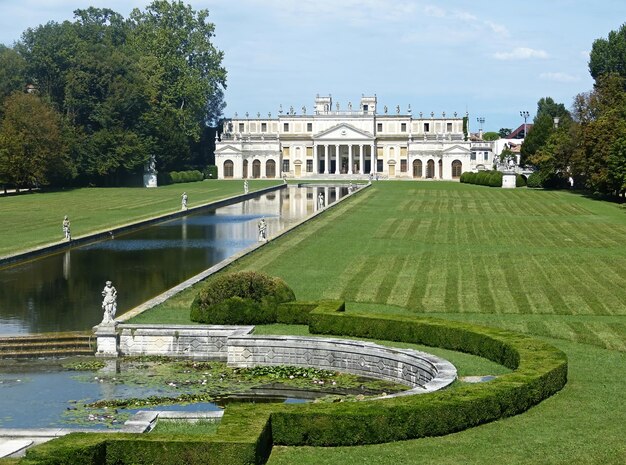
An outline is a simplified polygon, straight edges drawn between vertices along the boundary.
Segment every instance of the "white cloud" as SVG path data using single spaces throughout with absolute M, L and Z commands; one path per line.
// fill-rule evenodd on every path
M 498 52 L 493 55 L 493 57 L 499 60 L 514 60 L 527 59 L 538 58 L 543 59 L 548 58 L 548 54 L 543 50 L 538 50 L 526 47 L 519 47 L 507 52 Z
M 566 73 L 558 72 L 548 72 L 544 73 L 541 73 L 540 76 L 541 79 L 565 83 L 570 82 L 575 82 L 580 80 L 579 77 L 571 75 Z

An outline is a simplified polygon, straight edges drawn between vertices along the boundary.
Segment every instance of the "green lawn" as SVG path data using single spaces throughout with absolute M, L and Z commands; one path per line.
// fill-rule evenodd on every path
M 362 193 L 323 213 L 314 221 L 274 241 L 229 267 L 227 271 L 253 269 L 284 278 L 300 299 L 344 299 L 350 309 L 432 315 L 511 329 L 544 338 L 566 352 L 569 358 L 569 381 L 564 390 L 524 414 L 449 436 L 354 448 L 274 448 L 269 464 L 456 464 L 460 463 L 529 464 L 626 464 L 626 410 L 623 406 L 625 396 L 626 350 L 626 211 L 615 204 L 592 200 L 570 192 L 498 189 L 443 182 L 378 182 Z M 163 320 L 186 322 L 194 288 L 139 317 L 145 322 Z
M 71 231 L 74 238 L 98 231 L 105 231 L 112 228 L 180 210 L 182 192 L 187 191 L 190 208 L 243 193 L 243 181 L 221 181 L 214 180 L 163 186 L 156 188 L 85 188 L 51 192 L 37 192 L 11 196 L 0 196 L 0 216 L 2 220 L 0 230 L 0 257 L 62 240 L 63 236 L 61 226 L 64 215 L 68 215 L 71 222 Z M 277 180 L 250 180 L 249 185 L 250 191 L 277 184 Z

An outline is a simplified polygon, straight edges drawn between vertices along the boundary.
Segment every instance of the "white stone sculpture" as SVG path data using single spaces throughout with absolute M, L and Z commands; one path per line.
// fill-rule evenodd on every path
M 181 206 L 181 210 L 187 210 L 188 208 L 187 203 L 188 205 L 188 196 L 185 191 L 182 195 L 181 197 L 182 201 Z
M 248 194 L 249 190 L 248 180 L 246 180 L 248 179 L 244 180 L 244 194 Z
M 104 312 L 102 323 L 113 323 L 116 313 L 116 309 L 117 305 L 116 301 L 117 297 L 117 292 L 111 281 L 106 281 L 105 287 L 102 292 L 103 300 L 102 304 L 102 308 Z
M 323 209 L 325 207 L 325 203 L 324 194 L 320 192 L 318 196 L 318 207 L 319 209 Z
M 65 215 L 62 224 L 62 230 L 64 234 L 64 238 L 69 241 L 71 240 L 70 221 L 67 215 Z

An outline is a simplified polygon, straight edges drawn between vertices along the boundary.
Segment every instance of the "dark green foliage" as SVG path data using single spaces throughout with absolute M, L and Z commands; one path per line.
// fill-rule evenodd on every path
M 265 324 L 277 322 L 277 308 L 279 304 L 295 300 L 295 296 L 293 292 L 282 279 L 251 271 L 220 275 L 209 280 L 194 299 L 191 309 L 191 320 L 208 324 Z
M 169 184 L 182 183 L 202 181 L 204 177 L 203 173 L 198 170 L 193 170 L 189 171 L 174 171 L 163 173 L 164 174 L 158 173 L 158 181 L 159 185 L 165 185 Z
M 309 323 L 309 313 L 317 307 L 318 303 L 316 302 L 293 301 L 293 302 L 282 303 L 277 307 L 276 316 L 276 323 L 289 324 L 303 324 L 305 325 Z
M 527 187 L 534 188 L 563 189 L 567 187 L 567 180 L 563 177 L 557 173 L 553 173 L 544 171 L 535 171 L 528 176 L 527 183 Z
M 210 166 L 207 166 L 204 172 L 204 175 L 205 179 L 217 179 L 218 175 L 218 173 L 217 166 L 213 165 L 208 165 Z
M 483 135 L 483 140 L 488 141 L 494 141 L 499 139 L 500 137 L 499 133 L 495 132 L 485 132 Z
M 494 187 L 502 187 L 502 173 L 494 170 L 494 171 L 465 172 L 460 176 L 460 182 L 465 183 L 482 185 Z
M 526 187 L 527 183 L 527 181 L 525 177 L 523 175 L 517 174 L 516 177 L 516 187 Z

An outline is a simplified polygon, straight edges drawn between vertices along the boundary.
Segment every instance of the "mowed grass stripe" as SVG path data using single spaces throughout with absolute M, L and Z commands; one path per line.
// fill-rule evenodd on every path
M 559 293 L 559 291 L 553 284 L 553 276 L 546 271 L 550 269 L 546 262 L 540 262 L 537 256 L 530 256 L 529 258 L 533 264 L 535 269 L 535 272 L 540 279 L 537 281 L 538 289 L 545 297 L 549 304 L 549 305 L 545 307 L 543 313 L 571 314 L 573 312 L 567 306 L 565 302 Z
M 412 255 L 403 258 L 402 262 L 397 271 L 397 278 L 394 283 L 387 300 L 389 304 L 402 307 L 411 307 L 410 300 L 412 291 L 416 285 L 416 281 L 418 278 L 419 267 L 418 266 L 418 257 L 412 254 Z
M 433 253 L 426 250 L 419 254 L 419 258 L 415 264 L 415 278 L 408 298 L 407 307 L 412 310 L 423 312 L 425 311 L 424 300 L 428 281 L 426 274 L 427 270 L 430 268 L 433 258 Z

